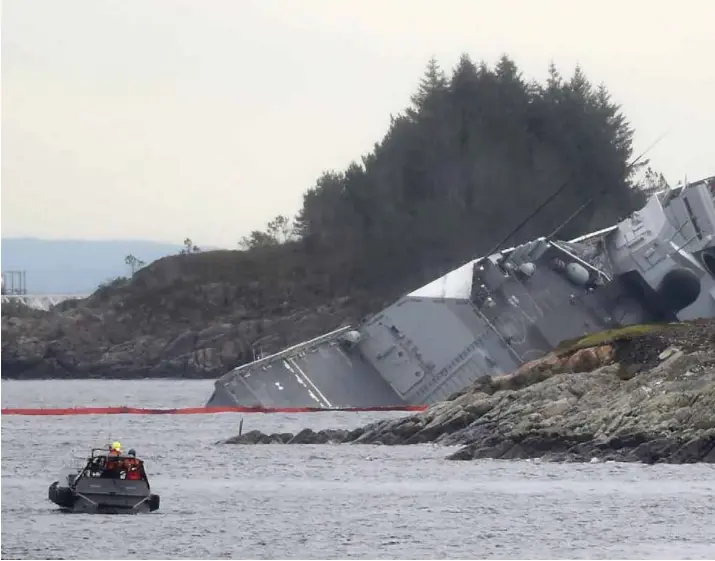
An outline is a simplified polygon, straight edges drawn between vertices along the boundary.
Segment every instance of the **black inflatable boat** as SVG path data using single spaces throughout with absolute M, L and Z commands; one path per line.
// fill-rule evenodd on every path
M 58 481 L 53 482 L 48 488 L 48 499 L 65 510 L 76 512 L 101 513 L 144 513 L 158 510 L 160 503 L 159 495 L 151 493 L 150 485 L 144 467 L 143 461 L 134 456 L 110 455 L 106 449 L 93 449 L 85 466 L 79 470 L 73 469 L 64 469 Z

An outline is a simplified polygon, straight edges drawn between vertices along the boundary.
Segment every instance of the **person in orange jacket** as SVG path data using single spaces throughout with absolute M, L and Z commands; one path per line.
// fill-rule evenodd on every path
M 126 471 L 126 479 L 131 480 L 137 480 L 141 479 L 142 473 L 142 465 L 141 461 L 136 458 L 136 453 L 134 449 L 130 449 L 128 452 L 129 457 L 124 460 L 124 467 Z
M 121 443 L 118 441 L 114 441 L 109 448 L 108 456 L 106 464 L 105 469 L 109 471 L 115 471 L 119 466 L 119 462 L 112 457 L 121 456 Z

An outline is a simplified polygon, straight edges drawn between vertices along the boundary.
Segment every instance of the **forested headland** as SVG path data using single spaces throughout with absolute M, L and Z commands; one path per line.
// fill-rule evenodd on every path
M 492 249 L 501 240 L 513 244 L 556 232 L 566 238 L 612 224 L 643 204 L 645 196 L 633 183 L 633 131 L 618 104 L 613 101 L 605 85 L 593 85 L 579 66 L 566 78 L 551 64 L 546 82 L 525 81 L 515 62 L 505 55 L 493 66 L 474 63 L 465 53 L 449 76 L 431 59 L 408 108 L 391 120 L 389 130 L 373 150 L 341 171 L 326 171 L 305 194 L 303 205 L 295 219 L 293 233 L 307 255 L 320 256 L 363 288 L 395 283 L 417 286 L 459 263 Z M 280 216 L 265 232 L 255 231 L 244 242 L 245 247 L 258 249 L 292 237 L 285 234 L 290 221 Z M 506 236 L 556 191 L 558 195 L 511 237 Z

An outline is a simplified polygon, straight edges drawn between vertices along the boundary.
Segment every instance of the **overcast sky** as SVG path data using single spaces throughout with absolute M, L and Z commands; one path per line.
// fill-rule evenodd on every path
M 669 2 L 625 0 L 603 2 L 482 0 L 2 0 L 2 235 L 86 238 L 143 238 L 180 243 L 188 235 L 196 244 L 235 247 L 237 240 L 278 213 L 296 214 L 304 194 L 324 169 L 341 169 L 367 151 L 385 134 L 391 114 L 404 109 L 432 53 L 447 70 L 455 66 L 462 51 L 493 64 L 504 51 L 512 57 L 528 78 L 544 79 L 550 60 L 567 76 L 579 61 L 592 82 L 605 82 L 636 128 L 636 153 L 645 149 L 663 133 L 669 133 L 648 156 L 670 181 L 715 175 L 715 32 L 715 2 L 710 0 Z

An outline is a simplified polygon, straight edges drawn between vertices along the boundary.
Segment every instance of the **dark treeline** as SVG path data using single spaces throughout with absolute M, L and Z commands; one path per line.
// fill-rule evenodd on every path
M 464 54 L 449 78 L 433 58 L 429 63 L 409 108 L 393 119 L 386 135 L 370 152 L 341 172 L 325 172 L 305 194 L 303 206 L 294 223 L 295 241 L 313 264 L 316 260 L 356 288 L 402 290 L 432 279 L 449 268 L 491 249 L 559 187 L 564 190 L 507 242 L 507 246 L 553 232 L 588 200 L 594 199 L 558 233 L 563 239 L 614 223 L 645 202 L 643 193 L 632 185 L 632 129 L 604 86 L 593 86 L 579 67 L 567 80 L 551 65 L 546 83 L 526 82 L 514 62 L 504 55 L 493 68 L 473 62 Z M 288 240 L 286 219 L 278 216 L 264 232 L 254 231 L 242 245 L 257 248 Z

